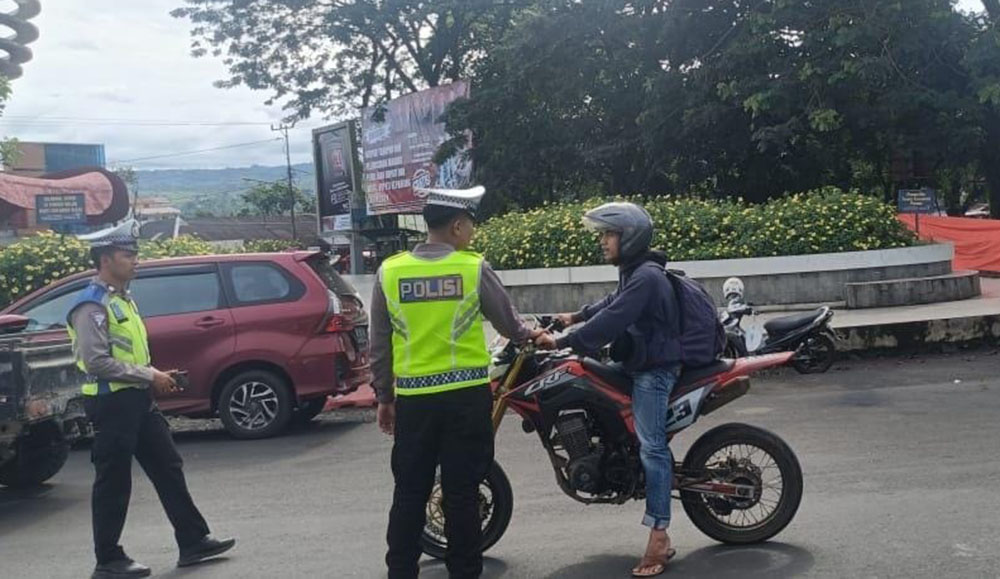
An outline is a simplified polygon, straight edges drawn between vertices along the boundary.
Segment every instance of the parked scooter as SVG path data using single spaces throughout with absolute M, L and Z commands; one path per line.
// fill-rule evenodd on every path
M 757 314 L 753 307 L 744 301 L 744 284 L 739 278 L 730 278 L 724 283 L 723 294 L 728 304 L 721 316 L 727 339 L 723 358 L 738 358 L 794 350 L 796 354 L 791 363 L 798 372 L 806 374 L 827 372 L 836 357 L 836 335 L 829 323 L 835 312 L 825 306 L 811 312 L 781 317 L 766 322 L 761 332 L 759 324 L 754 324 L 749 332 L 743 329 L 741 323 L 744 316 Z

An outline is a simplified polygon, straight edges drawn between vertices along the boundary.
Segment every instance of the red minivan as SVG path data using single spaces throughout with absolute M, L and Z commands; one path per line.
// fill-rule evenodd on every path
M 187 370 L 190 383 L 183 392 L 157 399 L 163 413 L 197 418 L 218 416 L 232 435 L 238 438 L 264 438 L 281 432 L 291 420 L 308 421 L 321 412 L 329 395 L 350 393 L 372 380 L 368 358 L 368 319 L 361 300 L 354 288 L 336 273 L 327 255 L 319 252 L 302 251 L 282 253 L 217 255 L 142 261 L 129 289 L 147 325 L 153 364 L 163 370 Z M 95 272 L 72 275 L 22 298 L 0 312 L 29 318 L 25 332 L 32 340 L 65 339 L 66 316 L 79 291 L 87 285 Z

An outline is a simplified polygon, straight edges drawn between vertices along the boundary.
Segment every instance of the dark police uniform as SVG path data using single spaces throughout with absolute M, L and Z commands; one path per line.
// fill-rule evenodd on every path
M 95 577 L 143 576 L 150 574 L 148 568 L 131 561 L 119 544 L 129 504 L 132 482 L 131 467 L 134 456 L 153 484 L 175 532 L 175 537 L 181 552 L 180 565 L 190 564 L 232 548 L 235 540 L 217 541 L 209 537 L 209 528 L 190 496 L 182 469 L 182 460 L 174 444 L 168 425 L 156 405 L 150 390 L 153 377 L 146 331 L 138 310 L 125 288 L 112 287 L 98 277 L 79 294 L 67 317 L 78 365 L 87 375 L 83 389 L 85 410 L 96 431 L 91 454 L 96 473 L 92 496 L 92 518 L 96 560 Z M 138 223 L 131 221 L 120 226 L 82 237 L 95 248 L 109 247 L 137 252 Z
M 436 468 L 440 465 L 444 497 L 445 533 L 448 543 L 447 566 L 452 579 L 478 578 L 482 572 L 481 523 L 478 500 L 479 488 L 493 461 L 492 395 L 488 383 L 489 356 L 482 321 L 484 315 L 502 335 L 521 343 L 530 337 L 530 331 L 521 323 L 500 280 L 481 256 L 438 243 L 425 243 L 385 261 L 379 271 L 371 306 L 373 385 L 380 403 L 396 402 L 396 418 L 392 465 L 395 487 L 387 539 L 389 548 L 386 558 L 390 579 L 416 578 L 421 550 L 419 539 L 426 522 L 426 505 L 433 487 Z M 427 203 L 463 209 L 474 215 L 483 194 L 482 188 L 466 191 L 428 190 Z

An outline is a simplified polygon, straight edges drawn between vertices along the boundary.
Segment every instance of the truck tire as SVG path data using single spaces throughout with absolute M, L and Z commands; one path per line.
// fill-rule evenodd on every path
M 54 441 L 47 445 L 41 446 L 34 446 L 21 442 L 16 456 L 0 467 L 0 484 L 12 488 L 25 488 L 40 485 L 54 476 L 59 472 L 67 460 L 69 453 L 69 444 L 62 441 Z

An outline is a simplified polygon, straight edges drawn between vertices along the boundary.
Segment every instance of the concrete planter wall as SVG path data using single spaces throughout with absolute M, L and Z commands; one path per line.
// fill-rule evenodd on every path
M 893 279 L 941 276 L 951 273 L 953 246 L 934 244 L 900 249 L 815 255 L 686 262 L 671 263 L 670 268 L 683 270 L 690 276 L 702 282 L 721 306 L 722 302 L 721 288 L 725 279 L 736 276 L 744 281 L 748 301 L 757 305 L 777 305 L 845 302 L 845 284 Z M 614 290 L 617 284 L 617 269 L 610 266 L 499 271 L 498 275 L 510 292 L 519 310 L 526 313 L 573 311 L 583 304 L 595 301 Z M 368 301 L 374 276 L 347 276 Z

